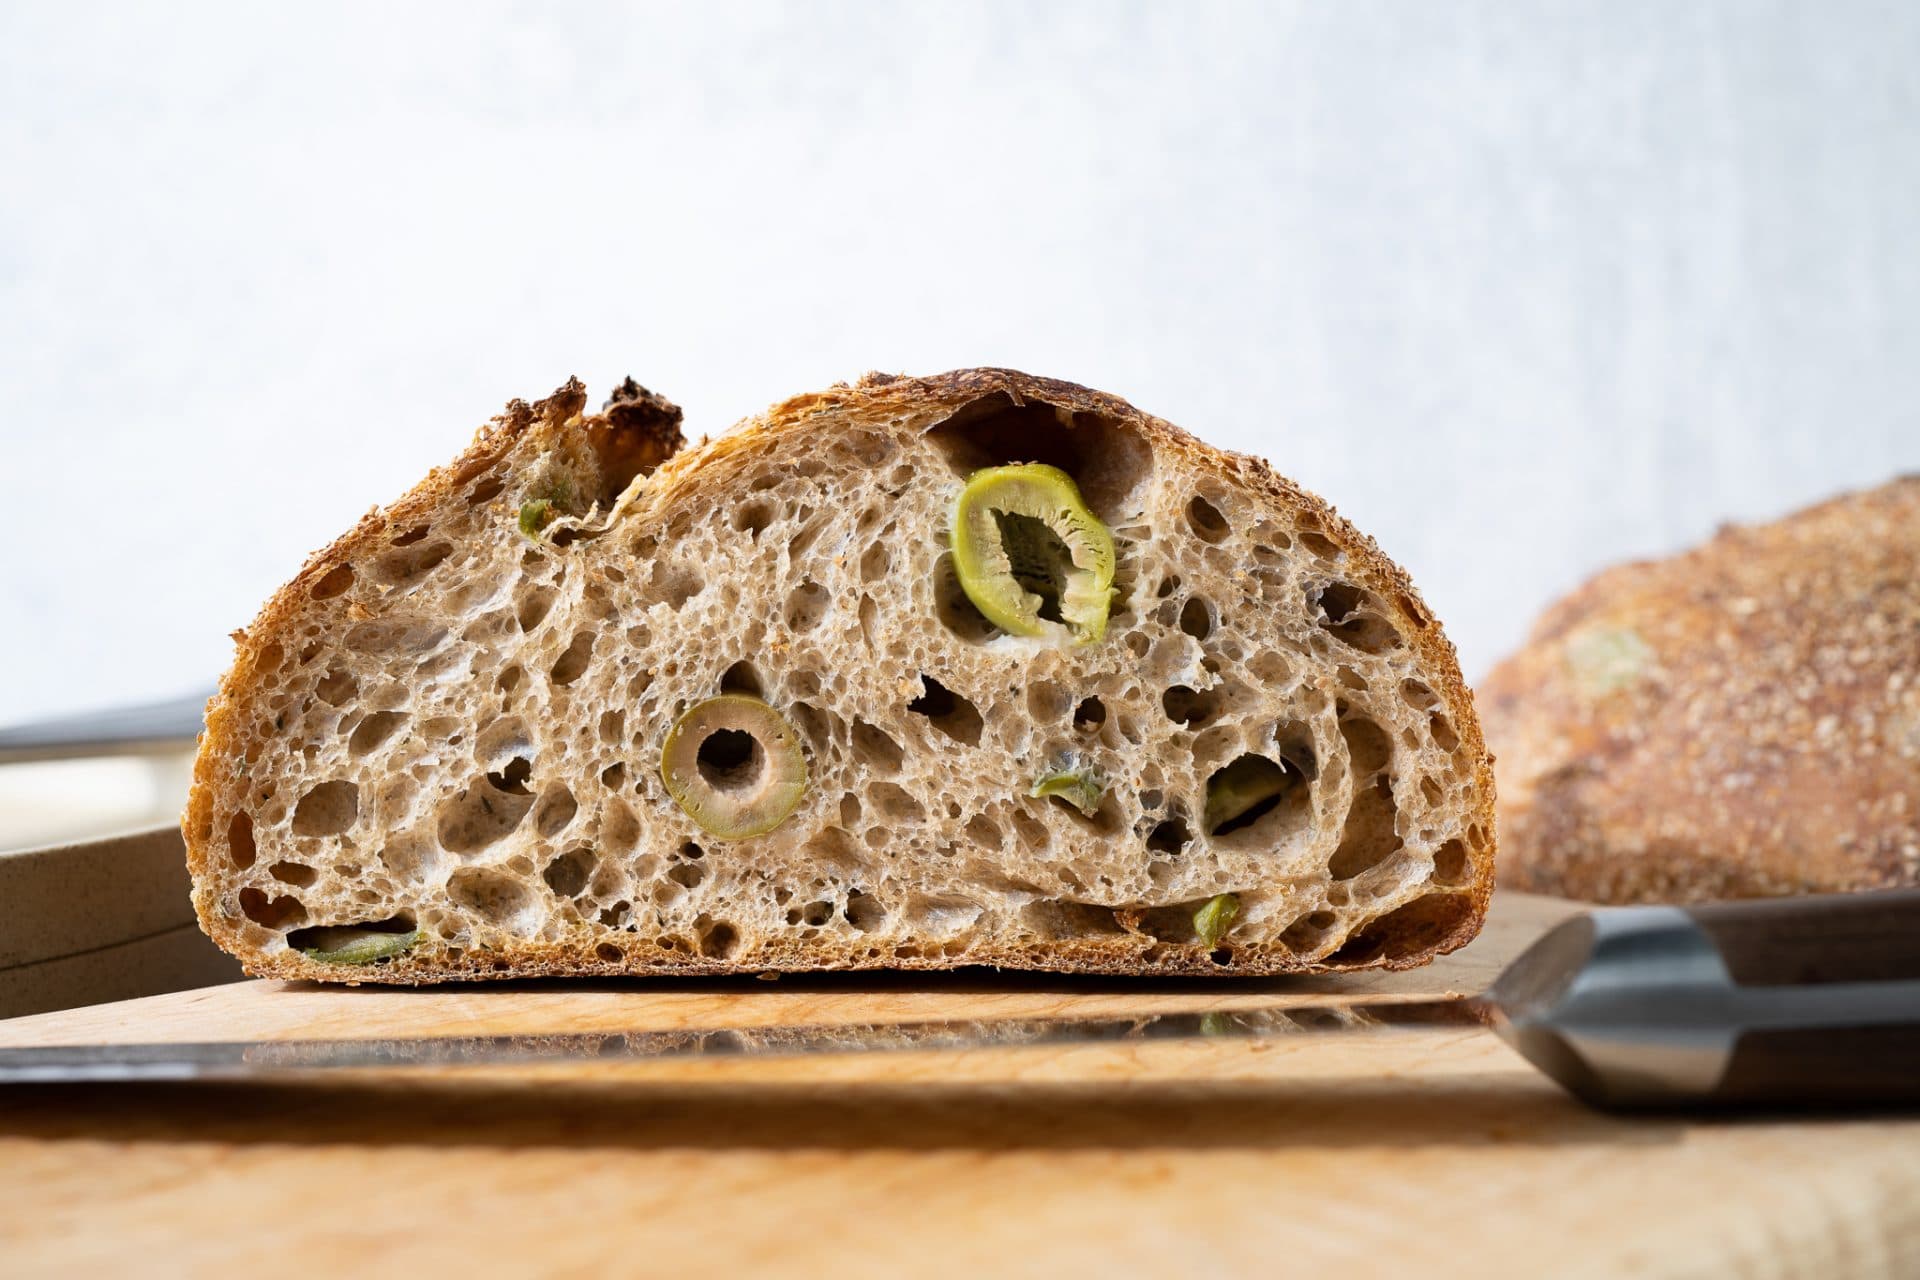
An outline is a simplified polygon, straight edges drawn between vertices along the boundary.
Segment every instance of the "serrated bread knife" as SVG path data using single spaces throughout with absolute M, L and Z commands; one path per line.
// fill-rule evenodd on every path
M 761 1056 L 963 1050 L 1153 1040 L 1280 1037 L 1301 1033 L 1445 1025 L 1490 1026 L 1529 1061 L 1585 1102 L 1604 1108 L 1905 1106 L 1920 1103 L 1920 892 L 1903 891 L 1678 908 L 1662 906 L 1601 909 L 1563 921 L 1515 960 L 1482 996 L 1438 1000 L 1260 1006 L 1224 1011 L 1115 1017 L 1021 1018 L 619 1033 L 64 1046 L 0 1049 L 0 1084 L 157 1081 L 268 1081 L 342 1072 L 645 1060 L 694 1055 Z

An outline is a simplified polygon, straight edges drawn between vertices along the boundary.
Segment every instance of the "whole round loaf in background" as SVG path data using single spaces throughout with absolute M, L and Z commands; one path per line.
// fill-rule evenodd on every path
M 1726 528 L 1705 545 L 1669 559 L 1620 566 L 1602 573 L 1546 611 L 1523 648 L 1495 669 L 1481 687 L 1479 703 L 1496 761 L 1504 884 L 1602 902 L 1688 901 L 1920 885 L 1920 476 L 1906 476 L 1876 489 L 1837 498 L 1767 525 Z

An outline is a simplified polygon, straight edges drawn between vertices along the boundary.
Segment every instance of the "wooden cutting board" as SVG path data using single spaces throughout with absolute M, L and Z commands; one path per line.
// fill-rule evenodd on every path
M 1781 1120 L 1616 1119 L 1583 1110 L 1483 1030 L 1423 1029 L 1247 1042 L 1171 1043 L 809 1059 L 664 1061 L 614 1075 L 604 1068 L 292 1086 L 80 1086 L 0 1089 L 0 1274 L 369 1275 L 867 1275 L 1814 1276 L 1920 1275 L 1920 1117 Z M 0 1022 L 0 1044 L 706 1027 L 1235 1007 L 1290 995 L 1312 1001 L 1474 991 L 1571 904 L 1505 894 L 1480 941 L 1425 971 L 1345 979 L 1188 983 L 969 976 L 539 984 L 410 991 L 253 982 Z

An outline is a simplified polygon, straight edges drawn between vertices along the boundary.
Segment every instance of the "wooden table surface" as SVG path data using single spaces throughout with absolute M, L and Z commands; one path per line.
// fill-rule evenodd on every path
M 0 1092 L 0 1275 L 831 1275 L 1756 1276 L 1920 1276 L 1920 1119 L 1708 1120 L 1611 1118 L 1582 1109 L 1483 1030 L 1428 1028 L 1359 1035 L 781 1059 L 713 1059 L 275 1085 L 17 1087 Z M 1152 1011 L 1470 992 L 1570 906 L 1505 894 L 1480 941 L 1414 974 L 1261 982 L 1151 983 L 983 975 L 517 985 L 408 991 L 254 982 L 0 1022 L 0 1044 L 653 1029 Z

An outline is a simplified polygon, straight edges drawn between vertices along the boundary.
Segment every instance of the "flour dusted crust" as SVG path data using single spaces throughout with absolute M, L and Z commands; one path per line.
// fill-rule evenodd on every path
M 630 382 L 596 415 L 575 381 L 536 405 L 514 402 L 458 460 L 315 556 L 237 639 L 237 658 L 210 706 L 184 825 L 201 924 L 256 975 L 399 983 L 520 975 L 993 965 L 1075 972 L 1249 974 L 1419 965 L 1473 937 L 1492 888 L 1491 765 L 1452 648 L 1400 569 L 1332 510 L 1255 459 L 1218 451 L 1111 396 L 1010 371 L 979 368 L 919 380 L 878 375 L 794 400 L 682 452 L 678 410 Z M 1113 616 L 1100 644 L 1064 648 L 997 633 L 964 599 L 949 568 L 946 515 L 969 472 L 1011 461 L 1048 461 L 1070 473 L 1119 546 Z M 809 788 L 791 818 L 769 834 L 736 841 L 710 837 L 671 801 L 657 771 L 663 735 L 692 702 L 739 689 L 761 696 L 797 726 L 808 756 Z M 1243 754 L 1264 755 L 1306 778 L 1249 827 L 1212 835 L 1201 828 L 1207 777 Z M 301 954 L 307 929 L 376 923 L 422 931 L 419 945 L 379 965 L 331 966 Z M 1026 794 L 1036 775 L 1067 756 L 1097 767 L 1106 793 L 1093 815 Z M 1240 912 L 1214 948 L 1195 937 L 1194 909 L 1221 892 L 1237 895 Z M 521 532 L 521 512 L 545 499 L 536 538 Z
M 1479 697 L 1499 761 L 1503 877 L 1517 887 L 1602 902 L 1682 901 L 1892 888 L 1920 884 L 1920 475 L 1824 503 L 1770 524 L 1725 529 L 1705 545 L 1672 558 L 1608 569 L 1547 611 L 1524 647 L 1490 674 Z

